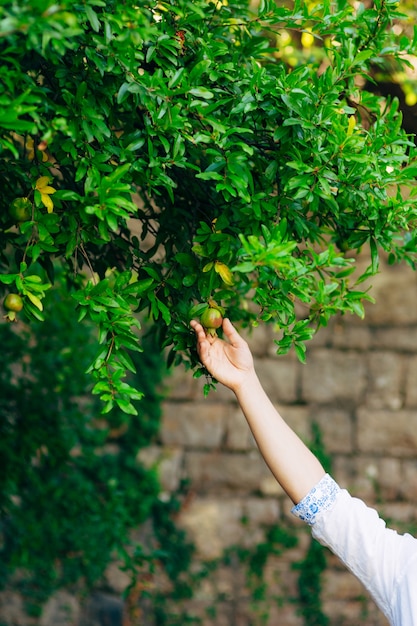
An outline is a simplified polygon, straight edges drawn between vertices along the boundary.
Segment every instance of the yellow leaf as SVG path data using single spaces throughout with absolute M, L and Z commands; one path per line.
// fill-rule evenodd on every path
M 220 233 L 223 231 L 216 229 L 217 218 L 214 218 L 211 223 L 212 227 L 212 231 L 216 233 Z
M 215 270 L 219 275 L 224 283 L 229 286 L 231 286 L 234 284 L 233 275 L 231 271 L 226 264 L 223 263 L 219 261 L 215 261 Z
M 305 31 L 304 31 L 301 36 L 301 43 L 304 48 L 310 48 L 314 43 L 314 37 L 311 32 Z
M 205 273 L 211 270 L 213 266 L 213 262 L 208 262 L 202 269 L 203 273 Z
M 411 107 L 412 106 L 414 106 L 417 102 L 417 94 L 413 92 L 408 92 L 406 95 L 405 100 L 407 105 Z
M 40 310 L 41 311 L 43 311 L 43 305 L 41 301 L 37 296 L 30 292 L 27 292 L 25 295 L 27 296 L 34 306 Z
M 36 182 L 36 189 L 40 190 L 39 191 L 44 187 L 48 186 L 50 181 L 50 177 L 46 176 L 41 176 Z
M 26 144 L 25 147 L 27 152 L 27 156 L 30 161 L 34 160 L 35 156 L 34 143 L 33 139 L 30 137 L 26 140 Z
M 39 191 L 43 194 L 52 194 L 56 192 L 56 189 L 50 186 L 45 186 L 37 190 Z
M 45 194 L 41 192 L 41 200 L 44 205 L 46 208 L 48 213 L 52 213 L 53 211 L 53 204 L 52 200 L 48 194 Z
M 34 141 L 32 138 L 28 138 L 26 141 L 25 147 L 27 152 L 27 156 L 29 160 L 33 161 L 35 158 L 35 148 Z M 42 158 L 42 162 L 47 162 L 48 160 L 48 155 L 45 149 L 43 149 L 38 146 L 37 145 L 36 151 L 41 153 Z
M 349 118 L 348 124 L 347 135 L 348 136 L 352 135 L 356 125 L 356 119 L 354 115 L 351 115 Z

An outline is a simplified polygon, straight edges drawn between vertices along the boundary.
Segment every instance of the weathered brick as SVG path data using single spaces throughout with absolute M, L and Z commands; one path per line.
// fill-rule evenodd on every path
M 333 344 L 334 334 L 334 328 L 336 323 L 336 319 L 330 319 L 327 326 L 322 327 L 317 330 L 311 340 L 308 341 L 306 345 L 310 351 L 312 349 L 327 348 L 331 348 Z
M 273 402 L 286 403 L 295 402 L 297 398 L 297 378 L 300 365 L 294 354 L 272 358 L 258 359 L 255 362 L 257 373 L 267 394 Z
M 331 472 L 337 482 L 344 488 L 351 489 L 354 484 L 356 479 L 355 468 L 355 457 L 338 454 L 334 454 L 331 459 Z
M 163 383 L 163 390 L 164 396 L 169 398 L 169 400 L 180 400 L 200 402 L 204 400 L 203 388 L 206 381 L 205 377 L 193 378 L 193 372 L 180 367 L 176 367 L 171 370 L 168 376 Z M 213 401 L 222 402 L 234 401 L 234 394 L 227 388 L 224 385 L 218 384 L 215 390 L 211 390 L 207 399 L 207 402 Z
M 30 626 L 34 625 L 38 622 L 34 617 L 32 618 L 26 614 L 24 598 L 17 591 L 7 590 L 2 590 L 0 593 L 0 618 L 1 622 L 7 625 L 18 626 Z
M 281 603 L 275 604 L 272 600 L 268 608 L 269 612 L 269 618 L 265 626 L 302 626 L 306 623 L 301 615 L 296 611 L 293 603 L 287 601 L 286 603 L 282 604 Z
M 108 587 L 118 594 L 123 594 L 128 588 L 131 583 L 131 576 L 127 572 L 123 570 L 124 562 L 118 562 L 114 561 L 109 564 L 104 573 L 104 578 Z
M 170 398 L 170 400 L 191 400 L 201 398 L 201 380 L 193 378 L 192 372 L 186 370 L 182 367 L 176 367 L 171 369 L 163 382 L 163 388 L 164 394 Z
M 337 407 L 319 406 L 311 409 L 312 417 L 319 427 L 323 442 L 326 452 L 333 454 L 336 453 L 348 453 L 353 452 L 354 441 L 353 436 L 353 430 L 352 417 L 349 411 L 344 410 Z
M 137 456 L 137 460 L 143 465 L 148 468 L 155 467 L 157 471 L 162 491 L 173 492 L 179 488 L 182 477 L 182 468 L 184 453 L 183 448 L 179 446 L 150 446 L 140 450 Z
M 402 480 L 399 486 L 400 493 L 403 498 L 409 501 L 417 501 L 417 459 L 410 460 L 404 461 L 403 468 L 403 475 Z
M 270 476 L 270 472 L 257 450 L 240 454 L 216 452 L 203 452 L 191 451 L 185 454 L 185 474 L 190 478 L 193 488 L 202 493 L 230 490 L 248 494 L 259 490 L 263 480 Z
M 353 496 L 363 499 L 371 507 L 376 501 L 376 488 L 375 478 L 378 474 L 377 463 L 376 458 L 365 455 L 360 455 L 356 454 L 354 458 L 346 460 L 346 464 L 350 464 L 352 472 L 350 481 L 345 484 L 346 488 L 350 491 Z
M 248 508 L 242 499 L 236 498 L 223 499 L 219 498 L 195 498 L 190 505 L 182 510 L 178 520 L 181 525 L 189 532 L 195 543 L 200 555 L 206 558 L 218 558 L 227 547 L 238 545 L 254 545 L 264 538 L 257 524 L 273 523 L 278 519 L 279 508 L 271 502 L 266 506 L 264 504 L 258 508 L 253 498 L 250 504 L 258 510 L 256 515 L 252 509 L 248 517 Z
M 323 578 L 323 600 L 331 599 L 336 597 L 340 600 L 360 599 L 363 594 L 363 587 L 356 577 L 346 570 L 334 571 L 330 572 L 327 572 Z
M 249 427 L 240 407 L 236 405 L 227 413 L 226 426 L 226 432 L 225 447 L 229 450 L 249 450 L 255 448 L 255 443 Z
M 306 365 L 302 367 L 302 398 L 304 402 L 322 403 L 335 402 L 342 400 L 357 401 L 362 395 L 366 386 L 366 367 L 360 355 L 355 352 L 318 349 L 308 353 Z
M 376 499 L 385 501 L 394 499 L 399 497 L 400 488 L 403 478 L 402 461 L 396 458 L 384 457 L 379 458 L 362 456 L 355 462 L 358 478 L 362 477 L 363 481 L 367 481 L 369 485 L 370 493 L 363 496 L 367 501 L 372 497 L 372 502 Z
M 365 399 L 366 406 L 370 408 L 382 408 L 399 409 L 403 404 L 403 387 L 404 371 L 406 363 L 402 355 L 384 350 L 380 351 L 370 352 L 368 359 L 368 382 Z
M 204 402 L 182 403 L 167 402 L 163 403 L 163 416 L 160 435 L 162 443 L 169 446 L 176 445 L 181 445 L 185 447 L 210 448 L 216 448 L 220 446 L 224 438 L 227 416 L 231 407 L 226 403 L 202 401 Z
M 311 429 L 311 423 L 315 416 L 314 410 L 309 407 L 300 404 L 296 405 L 284 405 L 280 402 L 276 408 L 288 424 L 297 434 L 300 437 L 307 443 L 311 441 L 312 432 Z
M 372 283 L 371 296 L 375 299 L 376 304 L 366 304 L 366 320 L 368 325 L 377 325 L 375 326 L 387 325 L 400 326 L 406 324 L 412 324 L 417 322 L 417 275 L 410 267 L 403 265 L 394 265 L 396 266 L 386 267 L 378 274 L 372 278 Z
M 407 367 L 405 389 L 405 405 L 408 407 L 417 407 L 417 355 L 414 355 L 407 360 Z
M 388 622 L 371 599 L 366 599 L 367 595 L 363 594 L 363 597 L 355 601 L 342 601 L 335 598 L 330 598 L 323 602 L 323 612 L 327 615 L 332 615 L 331 622 L 331 626 L 356 626 L 360 625 L 377 626 L 388 626 Z
M 272 525 L 277 524 L 280 512 L 279 502 L 275 498 L 249 497 L 244 504 L 245 515 L 250 525 L 263 527 L 266 525 Z
M 400 532 L 406 532 L 410 523 L 412 524 L 412 528 L 415 528 L 415 524 L 417 520 L 417 514 L 415 504 L 415 502 L 406 502 L 396 501 L 398 502 L 384 503 L 379 507 L 380 509 L 382 519 L 390 520 L 390 526 Z
M 252 496 L 246 499 L 243 504 L 243 511 L 245 531 L 242 540 L 242 546 L 250 548 L 259 544 L 265 542 L 265 528 L 275 526 L 279 523 L 280 513 L 281 510 L 278 498 L 265 497 L 261 494 L 257 497 Z
M 265 325 L 261 325 L 252 329 L 241 331 L 248 344 L 254 357 L 265 357 L 269 353 L 271 345 L 273 342 L 273 336 L 272 327 Z
M 415 353 L 417 350 L 417 326 L 409 326 L 401 327 L 392 327 L 374 328 L 371 335 L 372 341 L 371 346 L 381 349 L 387 349 L 404 353 Z
M 400 488 L 403 478 L 403 472 L 402 463 L 400 460 L 393 458 L 384 458 L 379 461 L 379 476 L 377 476 L 377 486 L 379 493 L 379 498 L 384 501 L 398 499 L 400 492 Z
M 40 619 L 39 626 L 71 626 L 76 623 L 79 623 L 80 613 L 80 605 L 78 599 L 66 590 L 58 590 L 48 599 L 43 608 L 42 614 Z
M 269 472 L 264 478 L 261 478 L 259 485 L 259 490 L 261 494 L 265 496 L 269 496 L 282 497 L 285 493 L 281 486 L 276 480 L 273 475 Z
M 358 425 L 358 449 L 362 452 L 371 452 L 381 455 L 400 456 L 415 456 L 417 453 L 417 412 L 408 410 L 391 411 L 383 410 L 369 410 L 365 408 L 360 408 L 357 413 Z
M 342 349 L 354 349 L 363 352 L 370 348 L 372 341 L 372 334 L 370 328 L 362 323 L 359 325 L 358 323 L 354 324 L 350 315 L 348 318 L 342 317 L 337 319 L 332 328 L 332 345 L 337 348 Z
M 290 498 L 285 494 L 282 500 L 282 506 L 283 516 L 286 521 L 287 522 L 296 527 L 300 527 L 305 528 L 305 523 L 303 522 L 297 517 L 292 514 L 292 509 L 294 505 Z

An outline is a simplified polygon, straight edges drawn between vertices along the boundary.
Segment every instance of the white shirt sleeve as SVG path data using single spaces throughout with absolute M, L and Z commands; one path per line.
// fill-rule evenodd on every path
M 363 501 L 353 497 L 345 490 L 340 488 L 330 476 L 326 475 L 293 510 L 294 514 L 312 526 L 312 534 L 321 544 L 328 547 L 364 585 L 393 626 L 417 626 L 417 540 L 409 534 L 400 535 L 395 531 L 387 528 L 385 523 L 374 509 L 367 507 Z

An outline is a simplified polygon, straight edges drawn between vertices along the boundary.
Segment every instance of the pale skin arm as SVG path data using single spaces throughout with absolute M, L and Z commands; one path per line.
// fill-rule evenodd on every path
M 202 363 L 215 379 L 233 391 L 249 425 L 261 453 L 273 475 L 291 499 L 296 505 L 321 479 L 326 474 L 319 461 L 282 418 L 266 394 L 255 372 L 253 360 L 248 344 L 239 334 L 228 319 L 224 319 L 223 326 L 225 340 L 207 335 L 199 322 L 192 320 L 191 325 L 196 332 L 198 353 Z

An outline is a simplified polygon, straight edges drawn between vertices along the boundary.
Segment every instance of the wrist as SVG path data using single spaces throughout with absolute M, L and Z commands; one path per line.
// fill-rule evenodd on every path
M 256 389 L 261 387 L 261 384 L 254 368 L 248 372 L 236 385 L 234 385 L 232 389 L 238 401 L 242 398 L 249 394 L 253 394 L 256 390 Z

